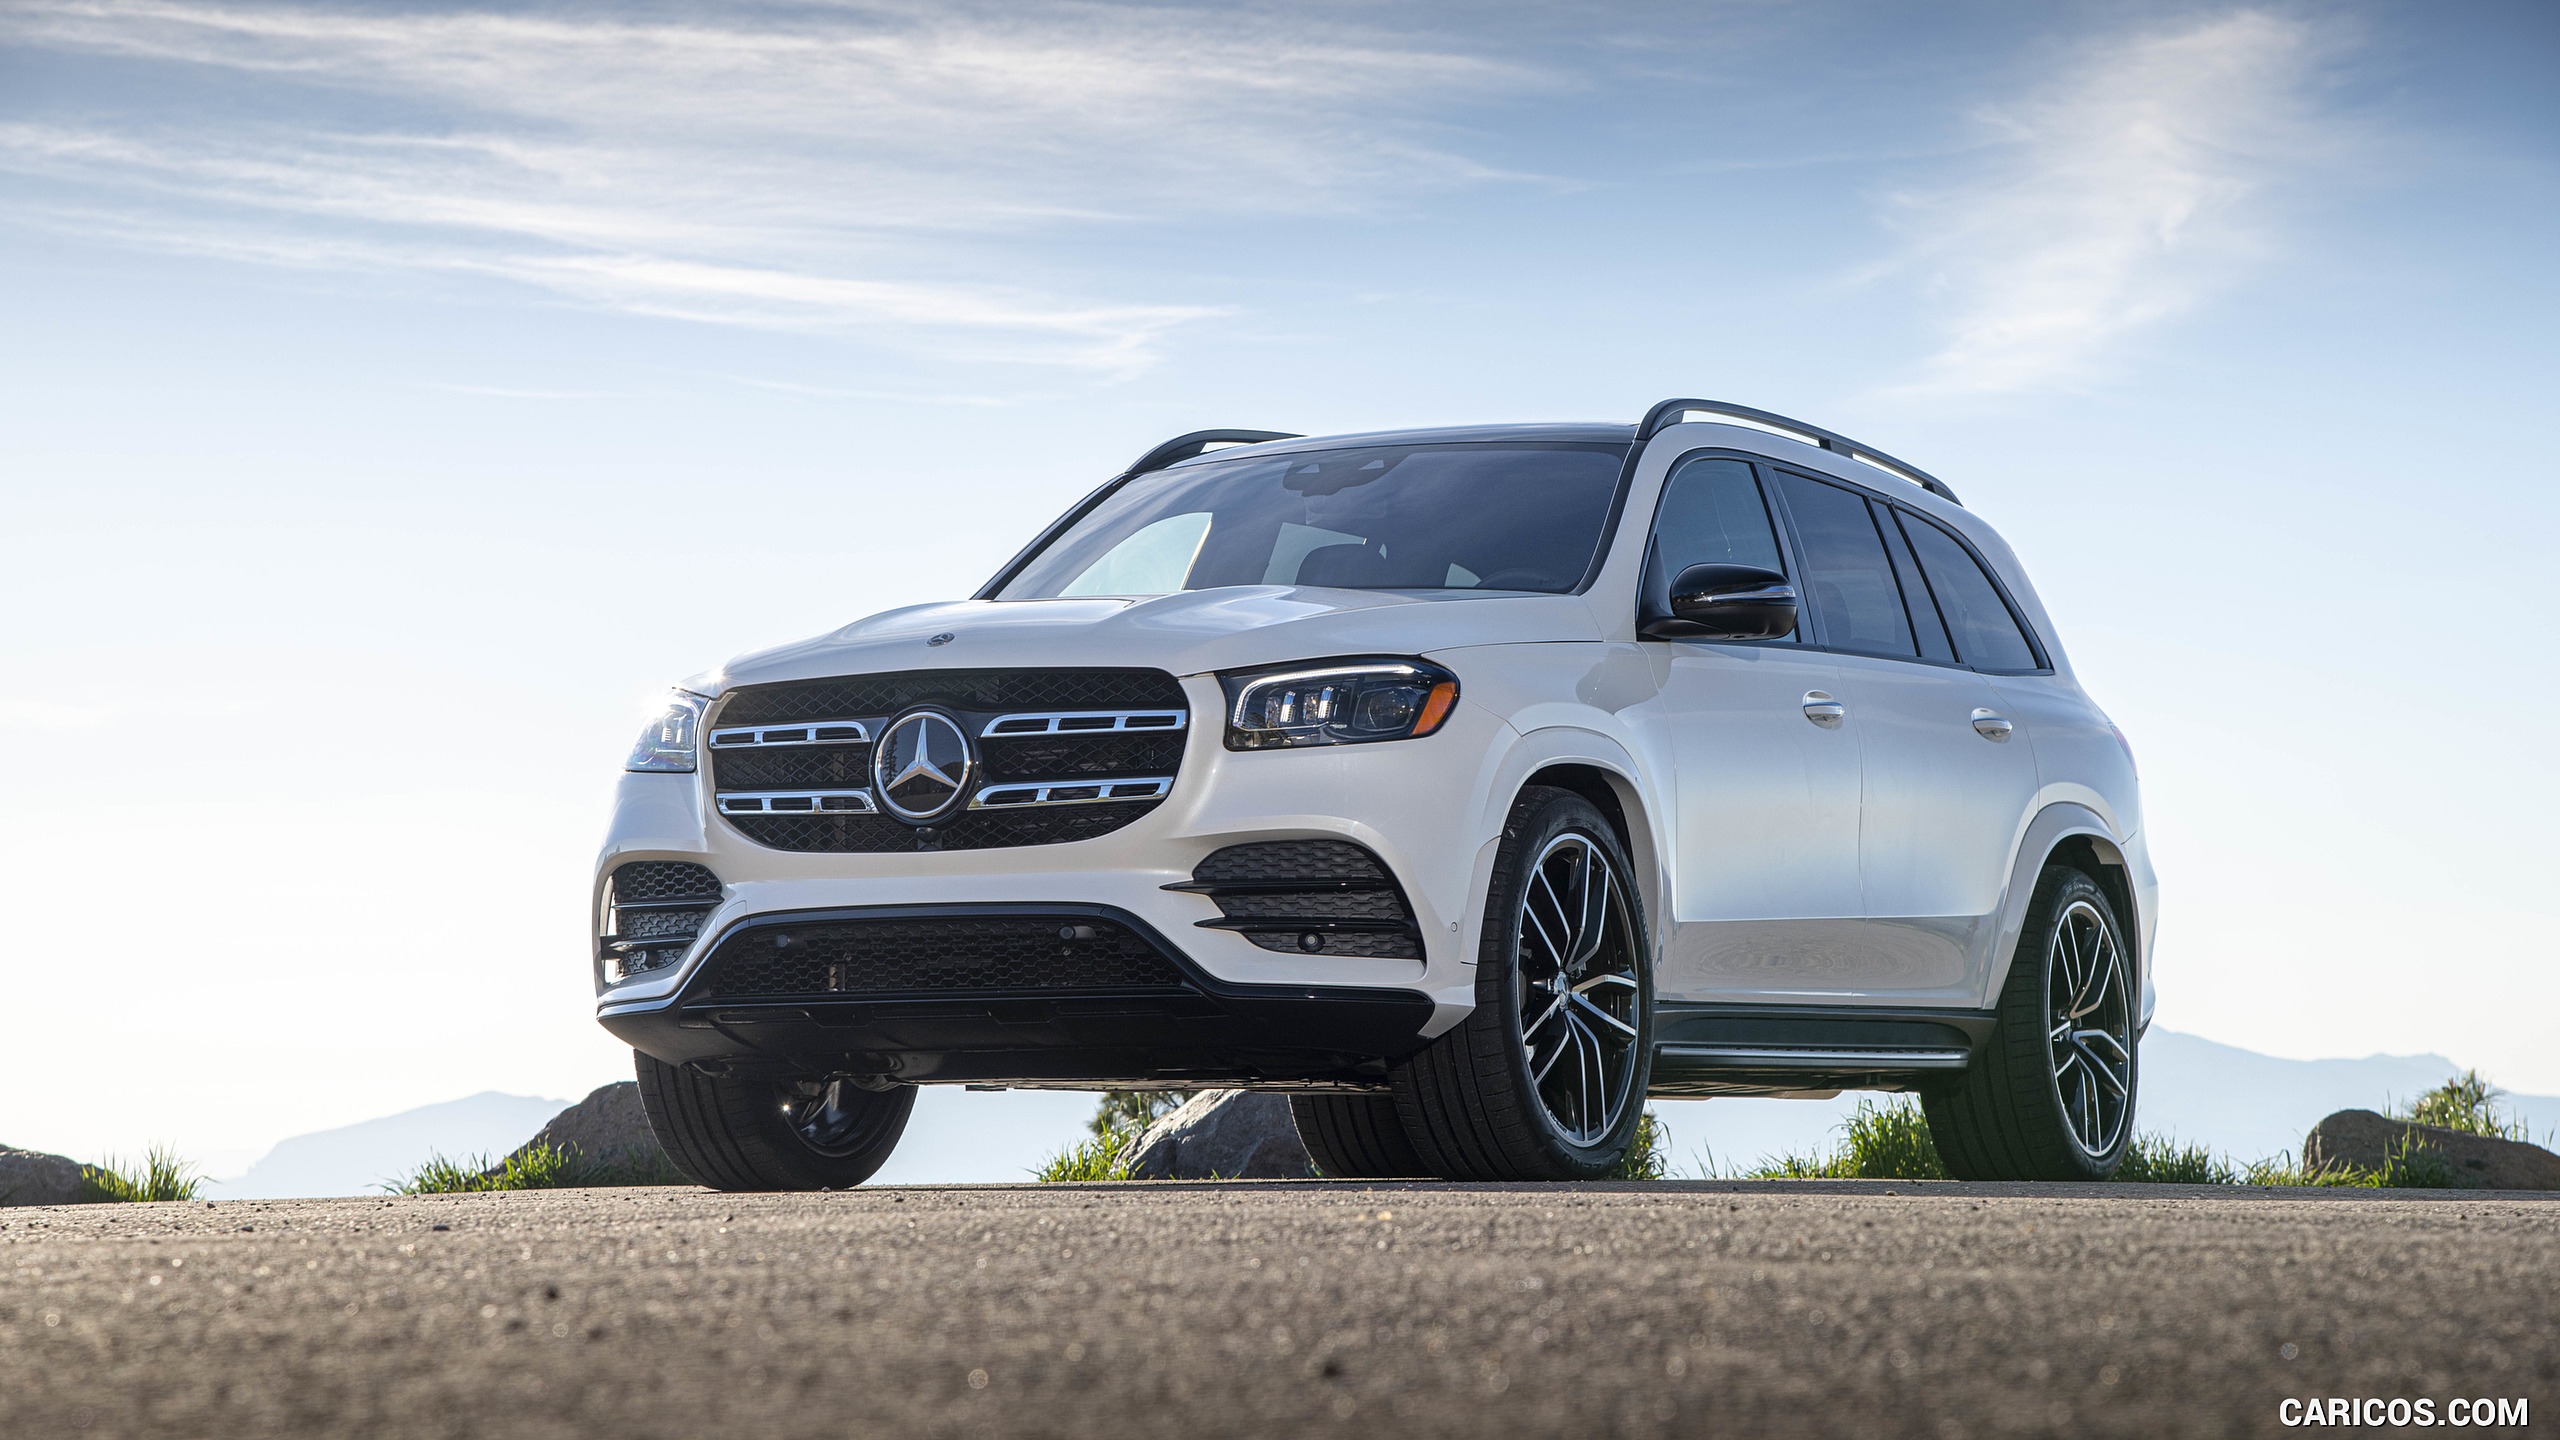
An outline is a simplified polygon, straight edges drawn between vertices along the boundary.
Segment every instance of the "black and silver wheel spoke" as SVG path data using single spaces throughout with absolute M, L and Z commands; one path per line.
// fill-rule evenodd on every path
M 2056 918 L 2047 944 L 2046 1021 L 2054 1094 L 2073 1140 L 2090 1156 L 2104 1156 L 2115 1146 L 2127 1121 L 2132 1092 L 2132 1011 L 2121 946 L 2103 912 L 2086 900 L 2075 900 Z
M 1631 1100 L 1641 992 L 1634 926 L 1623 888 L 1606 854 L 1583 834 L 1565 833 L 1552 840 L 1531 867 L 1519 901 L 1517 964 L 1520 983 L 1520 1022 L 1531 1078 L 1550 1121 L 1576 1145 L 1598 1145 L 1615 1129 Z

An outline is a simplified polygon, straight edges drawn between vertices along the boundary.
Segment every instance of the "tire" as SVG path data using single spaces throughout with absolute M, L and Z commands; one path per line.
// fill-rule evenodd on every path
M 2041 874 L 1997 1008 L 1996 1026 L 1980 1058 L 1958 1078 L 1922 1093 L 1924 1110 L 1943 1165 L 1952 1178 L 1971 1180 L 2103 1181 L 2113 1175 L 2129 1144 L 2138 1085 L 2133 961 L 2111 902 L 2094 880 L 2078 868 L 2056 865 Z
M 1640 894 L 1627 882 L 1634 872 L 1612 827 L 1589 801 L 1562 789 L 1530 787 L 1514 802 L 1494 866 L 1478 958 L 1475 1007 L 1466 1020 L 1393 1068 L 1394 1096 L 1406 1133 L 1429 1172 L 1452 1180 L 1586 1180 L 1606 1177 L 1626 1153 L 1642 1114 L 1653 1044 L 1651 955 Z
M 642 1102 L 657 1140 L 679 1169 L 705 1187 L 731 1191 L 848 1189 L 870 1178 L 890 1156 L 905 1128 L 916 1098 L 912 1085 L 881 1091 L 865 1090 L 848 1081 L 814 1082 L 710 1076 L 635 1052 L 635 1070 Z
M 1432 1174 L 1406 1134 L 1393 1095 L 1304 1094 L 1290 1096 L 1290 1105 L 1299 1135 L 1322 1178 L 1331 1179 L 1421 1178 Z

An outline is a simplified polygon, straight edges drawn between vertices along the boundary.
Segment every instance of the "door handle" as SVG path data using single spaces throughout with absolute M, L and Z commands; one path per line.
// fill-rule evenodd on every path
M 1985 739 L 1998 743 L 2004 743 L 2010 739 L 2014 729 L 2013 723 L 2005 717 L 1987 708 L 1976 708 L 1971 715 L 1972 728 Z
M 1807 692 L 1803 699 L 1802 708 L 1807 719 L 1818 726 L 1828 729 L 1836 729 L 1844 722 L 1847 712 L 1846 707 L 1829 694 L 1817 690 Z

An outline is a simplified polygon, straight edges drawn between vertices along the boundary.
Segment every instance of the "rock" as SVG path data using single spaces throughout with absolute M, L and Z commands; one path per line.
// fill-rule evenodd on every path
M 591 1164 L 623 1166 L 640 1170 L 674 1170 L 655 1138 L 634 1081 L 605 1085 L 551 1119 L 533 1137 L 509 1156 L 511 1160 L 538 1146 L 546 1144 L 577 1155 Z
M 1235 1090 L 1204 1091 L 1149 1126 L 1133 1149 L 1129 1172 L 1133 1179 L 1307 1178 L 1313 1173 L 1310 1157 L 1298 1133 L 1286 1094 Z
M 2304 1141 L 2303 1166 L 2307 1171 L 2342 1164 L 2378 1171 L 2406 1136 L 2413 1148 L 2429 1149 L 2443 1158 L 2459 1185 L 2506 1190 L 2560 1190 L 2560 1154 L 2532 1144 L 2393 1119 L 2369 1110 L 2353 1109 L 2333 1113 L 2317 1124 Z
M 0 1146 L 0 1206 L 48 1205 L 82 1203 L 92 1198 L 84 1181 L 84 1166 L 63 1156 Z

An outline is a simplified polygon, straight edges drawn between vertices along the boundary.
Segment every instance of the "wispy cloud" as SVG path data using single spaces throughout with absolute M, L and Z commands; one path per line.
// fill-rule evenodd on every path
M 1519 65 L 1331 21 L 1138 5 L 891 3 L 605 11 L 411 12 L 194 0 L 25 0 L 12 6 L 11 44 L 125 63 L 139 96 L 156 66 L 235 83 L 226 109 L 164 117 L 145 103 L 27 116 L 0 129 L 0 165 L 51 182 L 68 197 L 26 212 L 109 221 L 121 238 L 285 264 L 412 268 L 503 277 L 595 305 L 722 324 L 839 329 L 1023 358 L 1120 369 L 1144 361 L 1163 330 L 1214 313 L 1213 306 L 1120 303 L 1079 295 L 1073 278 L 986 283 L 1004 240 L 1037 231 L 1243 213 L 1355 209 L 1399 189 L 1476 182 L 1494 173 L 1438 143 L 1437 114 L 1468 97 L 1543 81 Z
M 1910 390 L 1932 394 L 2008 392 L 2079 381 L 2125 336 L 2194 305 L 2275 249 L 2268 186 L 2317 149 L 2312 86 L 2330 42 L 2303 20 L 2242 9 L 2173 30 L 2117 38 L 2090 49 L 2029 99 L 1982 115 L 1995 138 L 1983 174 L 1950 188 L 1891 197 L 1892 216 L 1912 240 L 1901 266 L 1924 274 L 1942 309 L 1943 343 Z

